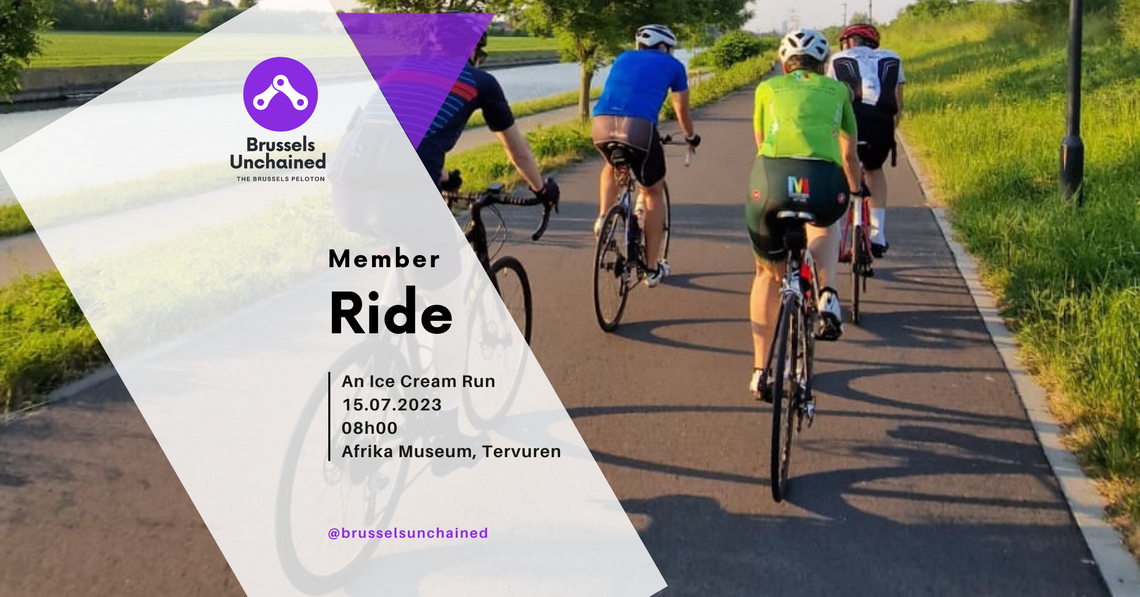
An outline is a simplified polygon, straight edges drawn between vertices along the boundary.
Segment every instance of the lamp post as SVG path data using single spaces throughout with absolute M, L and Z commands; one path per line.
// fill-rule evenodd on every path
M 1068 81 L 1067 133 L 1062 142 L 1060 154 L 1060 187 L 1063 197 L 1068 199 L 1076 195 L 1077 205 L 1083 205 L 1084 146 L 1080 136 L 1082 19 L 1083 11 L 1082 0 L 1070 0 L 1069 64 Z

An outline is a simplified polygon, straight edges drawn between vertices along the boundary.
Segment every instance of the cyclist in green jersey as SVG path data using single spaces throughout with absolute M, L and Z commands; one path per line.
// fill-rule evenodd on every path
M 850 93 L 846 85 L 824 75 L 830 47 L 822 32 L 801 28 L 784 36 L 778 52 L 785 74 L 759 83 L 755 95 L 754 132 L 758 150 L 752 171 L 746 207 L 747 225 L 756 260 L 750 307 L 754 352 L 754 366 L 749 388 L 757 398 L 771 402 L 766 365 L 779 308 L 779 290 L 785 264 L 784 231 L 775 214 L 786 209 L 813 213 L 815 220 L 807 229 L 808 247 L 817 265 L 822 288 L 818 305 L 821 323 L 817 338 L 836 341 L 842 334 L 840 305 L 837 291 L 830 284 L 834 280 L 839 248 L 838 222 L 846 210 L 851 189 L 860 189 L 861 171 L 856 152 L 857 129 Z

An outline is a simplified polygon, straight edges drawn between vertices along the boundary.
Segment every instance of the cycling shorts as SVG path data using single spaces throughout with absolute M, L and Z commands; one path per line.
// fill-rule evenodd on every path
M 613 150 L 618 146 L 622 147 L 627 153 L 630 170 L 636 180 L 643 186 L 651 186 L 664 179 L 666 172 L 665 157 L 659 134 L 653 122 L 642 118 L 607 115 L 598 115 L 593 118 L 592 138 L 596 147 L 609 164 L 613 164 L 612 158 Z
M 793 158 L 773 158 L 757 155 L 752 169 L 748 196 L 745 206 L 746 222 L 755 255 L 770 262 L 779 262 L 785 258 L 786 250 L 784 245 L 785 223 L 775 218 L 780 210 L 792 210 L 812 213 L 815 218 L 813 226 L 828 227 L 844 215 L 848 205 L 849 192 L 843 169 L 829 161 Z
M 883 166 L 895 145 L 895 131 L 893 115 L 873 106 L 862 104 L 856 104 L 855 109 L 856 120 L 858 128 L 858 156 L 864 168 L 871 171 L 880 170 Z

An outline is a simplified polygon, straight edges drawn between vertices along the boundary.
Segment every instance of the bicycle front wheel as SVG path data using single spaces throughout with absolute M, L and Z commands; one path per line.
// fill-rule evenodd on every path
M 468 373 L 475 369 L 494 379 L 510 382 L 505 392 L 492 386 L 477 388 L 464 387 L 462 392 L 465 410 L 472 425 L 481 430 L 492 428 L 505 416 L 517 394 L 526 364 L 527 346 L 518 342 L 509 327 L 513 323 L 518 329 L 527 345 L 530 341 L 533 309 L 531 290 L 526 272 L 521 263 L 515 257 L 507 256 L 497 260 L 491 267 L 491 275 L 502 305 L 486 292 L 476 300 L 468 336 Z
M 852 319 L 855 324 L 860 324 L 860 296 L 862 272 L 866 262 L 865 232 L 863 226 L 855 226 L 852 235 L 852 256 L 851 260 L 852 286 Z
M 792 438 L 796 416 L 798 395 L 796 388 L 798 347 L 801 328 L 799 324 L 800 311 L 793 297 L 783 299 L 774 347 L 775 351 L 774 367 L 769 379 L 772 389 L 773 405 L 771 447 L 771 489 L 774 500 L 779 502 L 786 498 Z
M 610 208 L 605 217 L 598 236 L 594 264 L 594 304 L 597 321 L 604 332 L 611 332 L 618 327 L 627 299 L 630 282 L 627 240 L 627 213 L 620 203 Z
M 671 228 L 671 206 L 669 190 L 667 184 L 664 184 L 664 226 L 661 244 L 661 259 L 667 259 L 670 244 Z
M 405 413 L 394 408 L 405 395 L 403 388 L 380 388 L 346 387 L 341 380 L 396 376 L 410 372 L 406 360 L 397 347 L 384 341 L 365 340 L 342 355 L 328 368 L 328 378 L 317 381 L 287 446 L 278 489 L 275 517 L 277 552 L 285 574 L 296 588 L 313 595 L 330 592 L 356 573 L 378 547 L 379 538 L 356 541 L 319 542 L 312 539 L 328 527 L 323 525 L 331 519 L 340 526 L 355 529 L 384 529 L 391 521 L 405 485 L 409 464 L 406 458 L 346 457 L 359 445 L 394 449 L 414 436 Z M 384 432 L 368 434 L 352 433 L 354 427 L 366 420 Z M 331 517 L 321 522 L 314 512 Z

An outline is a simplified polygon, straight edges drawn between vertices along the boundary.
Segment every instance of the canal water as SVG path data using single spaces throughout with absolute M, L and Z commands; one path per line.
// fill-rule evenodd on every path
M 575 62 L 498 69 L 492 71 L 503 87 L 506 95 L 511 101 L 520 101 L 542 97 L 577 89 L 579 78 L 579 67 Z M 0 105 L 0 152 L 44 127 L 83 104 L 79 100 L 64 102 L 47 102 L 32 104 Z M 0 174 L 0 204 L 15 202 L 15 198 L 6 182 Z M 594 85 L 599 86 L 603 85 L 610 69 L 605 67 L 594 76 Z M 686 65 L 691 56 L 690 52 L 680 50 L 675 54 Z

